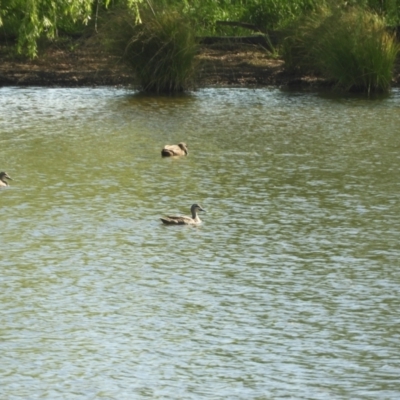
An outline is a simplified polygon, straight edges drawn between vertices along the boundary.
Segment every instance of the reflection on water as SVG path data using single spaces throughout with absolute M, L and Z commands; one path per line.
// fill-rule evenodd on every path
M 180 399 L 355 399 L 397 399 L 400 395 L 399 332 L 400 287 L 399 124 L 399 91 L 384 99 L 337 98 L 311 93 L 287 93 L 277 90 L 211 89 L 184 96 L 161 98 L 137 95 L 121 89 L 22 89 L 4 88 L 0 90 L 0 140 L 2 151 L 0 170 L 6 170 L 14 178 L 9 189 L 1 190 L 0 329 L 0 397 L 7 399 Z M 190 205 L 198 200 L 207 210 L 201 227 L 169 227 L 161 225 L 160 215 L 189 212 Z M 189 144 L 189 157 L 162 160 L 161 146 L 183 140 Z

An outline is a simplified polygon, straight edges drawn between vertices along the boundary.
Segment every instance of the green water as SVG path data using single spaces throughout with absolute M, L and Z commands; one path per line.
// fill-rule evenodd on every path
M 26 89 L 4 88 L 0 89 L 0 168 L 13 177 L 10 187 L 0 191 L 1 218 L 0 223 L 0 399 L 398 399 L 400 395 L 400 203 L 400 91 L 394 91 L 389 97 L 371 100 L 354 97 L 337 98 L 315 93 L 288 93 L 275 89 L 210 89 L 179 97 L 165 98 L 142 96 L 123 89 Z M 188 214 L 191 203 L 198 202 L 207 210 L 201 227 L 164 227 L 158 217 L 168 214 Z M 189 157 L 163 160 L 159 152 L 165 143 L 188 142 Z

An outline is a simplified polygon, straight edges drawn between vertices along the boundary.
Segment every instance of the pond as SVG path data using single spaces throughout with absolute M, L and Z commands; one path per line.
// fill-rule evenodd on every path
M 10 187 L 0 190 L 1 217 L 0 302 L 0 397 L 6 399 L 372 399 L 398 399 L 400 395 L 400 174 L 400 90 L 382 98 L 338 97 L 322 93 L 287 92 L 277 89 L 206 89 L 178 97 L 152 97 L 117 88 L 1 88 L 0 93 L 0 169 L 11 175 Z M 166 214 L 190 214 L 190 206 L 197 201 L 204 209 L 201 226 L 165 226 L 159 219 Z M 189 156 L 178 158 L 160 158 L 163 145 L 182 141 L 189 143 Z

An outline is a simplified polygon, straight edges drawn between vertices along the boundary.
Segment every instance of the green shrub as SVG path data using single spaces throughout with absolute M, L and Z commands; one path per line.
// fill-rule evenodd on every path
M 319 39 L 317 33 L 320 28 L 331 14 L 331 10 L 327 7 L 320 7 L 308 16 L 301 16 L 288 27 L 281 30 L 281 35 L 284 39 L 282 45 L 282 57 L 285 62 L 285 67 L 288 71 L 302 73 L 300 74 L 314 73 L 318 74 L 321 73 L 315 59 L 314 51 L 317 44 L 315 39 Z
M 198 50 L 198 43 L 193 28 L 185 17 L 173 11 L 162 11 L 155 13 L 151 10 L 144 10 L 140 15 L 140 21 L 132 13 L 120 12 L 113 18 L 112 29 L 107 29 L 108 34 L 112 35 L 109 43 L 135 71 L 139 83 L 143 91 L 148 92 L 167 93 L 182 92 L 193 87 L 196 68 L 196 57 Z
M 289 67 L 293 69 L 298 66 L 300 70 L 316 72 L 328 79 L 332 80 L 340 87 L 348 91 L 365 91 L 369 93 L 375 91 L 388 91 L 390 87 L 394 65 L 399 48 L 394 36 L 387 31 L 385 20 L 376 14 L 357 8 L 347 8 L 330 10 L 324 9 L 303 21 L 296 28 L 292 35 L 287 38 L 283 53 Z

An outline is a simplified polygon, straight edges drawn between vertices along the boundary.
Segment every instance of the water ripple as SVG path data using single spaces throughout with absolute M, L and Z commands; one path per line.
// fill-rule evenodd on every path
M 385 99 L 337 98 L 321 94 L 284 92 L 279 90 L 209 89 L 178 97 L 156 97 L 133 94 L 123 89 L 79 89 L 1 88 L 0 137 L 3 150 L 2 167 L 14 178 L 9 189 L 0 191 L 3 213 L 0 225 L 3 252 L 0 277 L 1 395 L 8 399 L 130 399 L 134 398 L 237 399 L 292 398 L 299 399 L 397 399 L 400 395 L 398 354 L 400 346 L 398 310 L 400 306 L 398 172 L 399 168 L 398 91 Z M 190 205 L 197 200 L 207 209 L 202 227 L 164 227 L 158 217 L 172 213 L 188 214 Z M 161 159 L 161 146 L 183 140 L 189 142 L 189 157 L 177 159 Z

